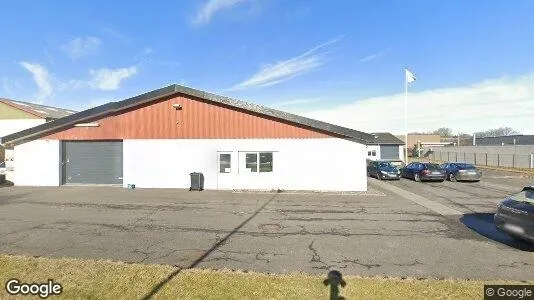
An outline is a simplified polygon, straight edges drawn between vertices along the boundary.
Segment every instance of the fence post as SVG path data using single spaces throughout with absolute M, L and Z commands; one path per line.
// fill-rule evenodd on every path
M 488 159 L 488 154 L 486 151 L 485 156 L 485 166 L 488 166 L 487 157 Z
M 447 161 L 450 161 L 450 152 L 447 152 Z
M 530 168 L 533 169 L 534 169 L 534 153 L 531 153 L 530 156 Z
M 498 162 L 497 166 L 500 167 L 500 154 L 497 154 L 497 162 Z
M 464 152 L 464 163 L 466 163 L 466 152 Z
M 515 168 L 515 154 L 512 154 L 512 168 Z
M 474 156 L 474 164 L 477 165 L 477 154 L 475 151 Z

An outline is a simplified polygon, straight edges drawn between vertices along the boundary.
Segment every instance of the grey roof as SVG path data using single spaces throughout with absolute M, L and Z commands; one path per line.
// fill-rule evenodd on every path
M 11 143 L 32 138 L 54 130 L 60 130 L 64 128 L 86 120 L 123 110 L 165 97 L 181 94 L 214 102 L 226 106 L 239 109 L 314 129 L 335 136 L 356 142 L 366 144 L 372 140 L 373 136 L 367 133 L 292 114 L 251 103 L 234 99 L 175 84 L 117 102 L 112 102 L 80 112 L 28 129 L 6 136 L 1 139 L 1 144 Z
M 43 105 L 26 102 L 18 101 L 7 99 L 0 98 L 0 102 L 16 108 L 41 118 L 50 119 L 58 119 L 72 114 L 76 112 L 76 111 L 60 108 Z
M 396 137 L 392 134 L 387 132 L 381 132 L 377 133 L 374 133 L 370 134 L 375 137 L 372 142 L 368 143 L 368 145 L 388 145 L 386 144 L 393 145 L 403 145 L 406 143 L 405 142 Z
M 512 135 L 508 136 L 486 137 L 482 138 L 476 137 L 475 142 L 477 146 L 489 146 L 502 145 L 504 142 L 504 145 L 514 145 L 514 139 L 515 141 L 515 145 L 534 145 L 534 135 Z M 472 141 L 472 139 L 469 140 Z

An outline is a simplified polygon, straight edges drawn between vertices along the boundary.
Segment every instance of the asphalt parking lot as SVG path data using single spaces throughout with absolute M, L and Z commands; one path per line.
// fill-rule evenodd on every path
M 70 187 L 50 188 L 0 187 L 0 253 L 37 256 L 109 259 L 130 262 L 168 264 L 186 267 L 241 269 L 277 273 L 301 272 L 324 274 L 328 269 L 335 268 L 346 274 L 451 278 L 498 279 L 533 279 L 534 246 L 514 241 L 493 229 L 492 218 L 496 203 L 525 184 L 532 184 L 532 179 L 520 178 L 516 173 L 486 172 L 480 183 L 421 183 L 405 180 L 385 182 L 369 179 L 370 189 L 368 193 L 351 195 L 249 193 L 237 193 L 218 191 L 191 192 L 182 190 L 148 189 L 131 190 L 108 187 Z

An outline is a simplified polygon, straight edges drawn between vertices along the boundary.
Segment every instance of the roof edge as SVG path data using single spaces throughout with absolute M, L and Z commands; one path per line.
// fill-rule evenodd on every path
M 0 99 L 0 103 L 2 103 L 6 105 L 19 110 L 36 117 L 40 119 L 45 119 L 44 117 L 34 112 L 19 106 L 13 103 L 7 99 Z
M 286 121 L 308 127 L 342 137 L 358 143 L 367 144 L 373 141 L 373 136 L 367 133 L 344 127 L 300 116 L 259 105 L 207 92 L 176 84 L 174 84 L 116 102 L 111 102 L 58 119 L 15 133 L 5 136 L 1 139 L 2 143 L 11 145 L 21 141 L 29 139 L 42 134 L 76 124 L 76 123 L 104 115 L 120 111 L 165 97 L 177 94 L 183 94 L 194 97 L 240 109 L 256 113 L 277 119 Z

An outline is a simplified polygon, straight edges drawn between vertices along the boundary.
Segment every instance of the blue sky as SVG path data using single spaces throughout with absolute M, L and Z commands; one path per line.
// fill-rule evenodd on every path
M 417 81 L 410 86 L 410 129 L 415 130 L 430 130 L 443 126 L 466 132 L 501 126 L 512 126 L 526 133 L 532 133 L 532 118 L 524 112 L 534 106 L 534 32 L 534 1 L 392 1 L 247 0 L 135 1 L 1 1 L 3 27 L 0 37 L 4 42 L 0 50 L 0 97 L 15 99 L 74 109 L 83 109 L 109 101 L 119 100 L 173 83 L 177 83 L 297 113 L 362 130 L 402 132 L 403 118 L 404 66 L 409 67 L 417 76 Z M 444 110 L 465 112 L 444 115 Z

